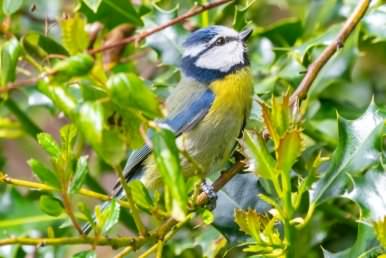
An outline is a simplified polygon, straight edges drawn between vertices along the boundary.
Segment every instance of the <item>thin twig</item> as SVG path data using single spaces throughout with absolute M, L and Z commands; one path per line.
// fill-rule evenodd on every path
M 23 245 L 37 246 L 46 245 L 52 245 L 54 246 L 61 245 L 90 244 L 91 245 L 95 244 L 99 246 L 106 245 L 116 247 L 131 246 L 142 245 L 148 240 L 143 237 L 124 237 L 110 238 L 99 236 L 98 238 L 87 236 L 81 236 L 77 237 L 69 237 L 47 238 L 41 238 L 19 237 L 13 237 L 6 239 L 0 239 L 0 246 L 10 245 L 14 245 L 18 244 Z
M 175 18 L 169 21 L 151 29 L 142 32 L 138 34 L 134 35 L 104 46 L 90 50 L 89 53 L 94 54 L 101 52 L 120 46 L 130 43 L 134 42 L 138 42 L 143 39 L 153 34 L 163 30 L 167 28 L 183 21 L 189 18 L 208 10 L 233 1 L 234 0 L 220 0 L 216 1 L 203 5 L 197 5 L 182 15 Z
M 51 192 L 55 192 L 60 191 L 48 185 L 36 182 L 29 181 L 12 178 L 5 174 L 0 172 L 0 183 L 5 183 L 11 185 L 23 187 L 27 187 L 27 188 L 36 190 L 41 191 Z M 103 201 L 111 201 L 113 197 L 103 194 L 92 191 L 88 189 L 82 188 L 79 190 L 79 194 L 88 197 L 94 198 Z M 117 200 L 122 207 L 130 209 L 130 206 L 128 202 L 121 200 Z
M 350 35 L 354 30 L 364 15 L 369 7 L 371 0 L 361 0 L 352 14 L 345 23 L 339 33 L 337 37 L 331 44 L 327 46 L 317 59 L 308 67 L 307 72 L 305 76 L 298 87 L 295 91 L 290 98 L 290 106 L 296 103 L 297 99 L 301 99 L 306 96 L 312 84 L 321 70 L 324 66 L 331 58 L 337 50 L 343 48 L 345 42 Z

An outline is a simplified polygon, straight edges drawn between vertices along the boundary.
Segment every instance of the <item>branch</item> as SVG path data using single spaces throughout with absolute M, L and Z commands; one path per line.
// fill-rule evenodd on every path
M 151 35 L 167 28 L 183 21 L 189 18 L 197 15 L 203 12 L 208 10 L 233 1 L 234 0 L 219 0 L 207 4 L 201 5 L 197 5 L 182 15 L 175 18 L 169 21 L 151 29 L 142 32 L 138 34 L 134 35 L 104 46 L 90 50 L 89 51 L 90 54 L 95 54 L 101 52 L 120 46 L 130 43 L 139 41 Z
M 5 174 L 0 172 L 0 183 L 3 183 L 16 186 L 24 187 L 40 191 L 53 192 L 57 192 L 58 190 L 48 185 L 36 182 L 29 181 L 12 178 Z M 113 197 L 99 193 L 83 188 L 79 189 L 79 194 L 88 197 L 94 198 L 103 201 L 111 201 Z M 117 200 L 117 201 L 120 205 L 121 206 L 125 208 L 130 209 L 131 205 L 127 202 L 122 200 Z
M 298 87 L 295 91 L 290 98 L 290 103 L 291 105 L 295 104 L 298 99 L 301 99 L 307 95 L 309 89 L 319 73 L 324 66 L 337 51 L 339 49 L 343 48 L 344 43 L 356 27 L 360 21 L 363 17 L 369 7 L 371 0 L 361 0 L 352 14 L 345 23 L 339 33 L 337 37 L 320 55 L 308 68 L 305 76 Z
M 6 239 L 0 240 L 0 246 L 9 245 L 14 245 L 18 244 L 23 245 L 37 246 L 44 245 L 52 245 L 54 246 L 61 245 L 90 244 L 91 245 L 106 245 L 114 247 L 132 246 L 135 247 L 138 245 L 142 245 L 149 239 L 142 237 L 129 237 L 109 238 L 100 236 L 97 238 L 86 236 L 80 236 L 78 237 L 70 237 L 48 238 L 40 238 L 18 237 L 13 237 Z
M 88 51 L 90 54 L 94 54 L 115 48 L 130 43 L 139 41 L 149 36 L 165 29 L 176 24 L 184 21 L 189 18 L 208 10 L 233 1 L 234 0 L 219 0 L 207 4 L 201 5 L 197 5 L 182 15 L 175 18 L 165 23 L 158 26 L 129 37 L 120 40 L 113 43 L 104 45 L 101 47 L 92 49 Z M 33 78 L 24 80 L 20 80 L 9 84 L 4 87 L 0 88 L 0 94 L 11 91 L 17 89 L 22 86 L 34 85 L 39 80 L 41 76 Z

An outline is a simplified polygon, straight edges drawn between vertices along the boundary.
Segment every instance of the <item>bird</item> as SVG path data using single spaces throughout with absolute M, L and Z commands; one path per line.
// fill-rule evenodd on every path
M 202 172 L 199 176 L 203 179 L 209 174 L 222 168 L 230 157 L 237 144 L 237 140 L 246 124 L 252 106 L 253 88 L 253 79 L 248 58 L 246 42 L 254 30 L 248 28 L 240 32 L 226 26 L 215 25 L 199 29 L 191 33 L 182 44 L 183 50 L 180 64 L 181 76 L 180 81 L 171 91 L 165 102 L 167 116 L 160 123 L 167 125 L 175 133 L 177 148 L 185 150 L 194 161 L 200 165 Z M 154 189 L 162 186 L 162 178 L 157 169 L 152 153 L 151 146 L 145 145 L 141 148 L 132 152 L 127 161 L 123 171 L 127 182 L 134 179 L 139 179 L 149 189 Z M 190 161 L 181 156 L 181 166 L 184 177 L 196 175 L 197 167 Z M 114 188 L 116 198 L 124 198 L 124 192 L 118 181 Z M 88 233 L 91 229 L 91 225 L 87 224 L 83 228 L 83 232 Z M 206 191 L 211 191 L 210 187 L 202 187 Z M 213 197 L 213 192 L 209 193 Z

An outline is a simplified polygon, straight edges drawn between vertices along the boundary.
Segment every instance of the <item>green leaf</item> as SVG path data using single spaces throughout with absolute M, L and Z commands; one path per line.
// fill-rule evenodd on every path
M 374 245 L 375 244 L 374 240 L 375 240 L 374 232 L 371 226 L 367 225 L 363 223 L 359 223 L 358 226 L 358 230 L 357 237 L 355 243 L 351 247 L 347 249 L 337 253 L 333 253 L 323 249 L 323 252 L 324 258 L 337 258 L 358 257 L 363 258 L 368 257 L 372 257 L 369 252 Z
M 64 210 L 62 202 L 60 200 L 48 195 L 42 195 L 40 198 L 39 204 L 42 211 L 51 216 L 59 216 Z
M 281 46 L 285 47 L 292 46 L 301 35 L 303 31 L 302 23 L 299 19 L 295 18 L 290 18 L 286 19 L 282 19 L 278 22 L 263 30 L 259 32 L 259 36 L 269 38 L 275 46 Z
M 2 7 L 4 14 L 8 16 L 11 15 L 20 9 L 23 3 L 23 0 L 3 0 Z
M 98 227 L 102 230 L 102 234 L 104 234 L 108 232 L 119 220 L 120 208 L 119 203 L 114 199 L 112 199 L 112 200 L 105 209 L 100 212 L 96 212 L 96 218 Z
M 339 138 L 339 144 L 334 154 L 329 168 L 321 175 L 321 179 L 317 182 L 310 196 L 312 203 L 319 204 L 329 197 L 340 195 L 348 179 L 346 174 L 353 175 L 364 171 L 380 162 L 382 150 L 382 136 L 385 116 L 377 109 L 374 103 L 371 103 L 366 112 L 356 120 L 350 121 L 338 116 Z
M 353 190 L 349 193 L 344 196 L 349 198 L 358 203 L 361 208 L 362 208 L 363 216 L 375 220 L 379 219 L 386 215 L 386 203 L 385 199 L 386 181 L 386 174 L 385 170 L 378 170 L 374 169 L 369 171 L 364 175 L 358 177 L 354 177 L 354 186 Z
M 55 81 L 66 81 L 73 77 L 77 77 L 82 76 L 88 74 L 91 70 L 94 64 L 94 59 L 88 54 L 83 53 L 81 54 L 75 55 L 63 60 L 56 63 L 53 68 L 52 73 L 54 73 L 54 77 L 53 77 Z
M 18 59 L 22 53 L 22 49 L 17 39 L 13 38 L 8 41 L 4 43 L 0 50 L 1 51 L 0 68 L 0 86 L 4 86 L 9 82 L 11 82 L 15 80 L 16 76 L 16 68 Z
M 98 10 L 98 9 L 102 2 L 102 0 L 83 0 L 83 1 L 95 14 Z
M 281 170 L 286 174 L 290 174 L 289 173 L 293 165 L 301 153 L 302 145 L 300 133 L 300 131 L 295 129 L 290 131 L 286 133 L 282 139 L 280 139 L 280 140 L 277 152 L 277 168 Z
M 62 40 L 63 44 L 70 54 L 77 54 L 82 52 L 86 50 L 88 46 L 89 42 L 89 38 L 87 33 L 85 30 L 86 24 L 86 20 L 82 18 L 78 13 L 73 17 L 60 20 L 60 26 L 62 30 Z
M 173 217 L 178 220 L 182 220 L 185 216 L 187 209 L 188 194 L 186 188 L 186 182 L 182 173 L 179 157 L 179 153 L 175 141 L 175 136 L 172 131 L 165 129 L 160 129 L 156 131 L 154 129 L 153 132 L 152 137 L 154 157 L 159 171 L 167 189 L 170 193 L 171 201 L 169 202 Z
M 112 129 L 108 130 L 103 130 L 102 143 L 95 147 L 98 152 L 98 153 L 104 160 L 106 162 L 112 166 L 116 166 L 120 164 L 120 163 L 127 155 L 127 150 L 124 139 L 123 138 L 117 130 L 113 130 Z
M 27 163 L 31 168 L 35 176 L 42 182 L 51 186 L 55 188 L 60 188 L 60 184 L 58 179 L 55 174 L 51 170 L 46 167 L 39 161 L 34 159 L 30 159 Z
M 98 102 L 86 102 L 80 107 L 79 114 L 78 123 L 83 134 L 90 143 L 95 146 L 102 143 L 102 139 L 103 123 L 104 119 L 102 103 Z
M 55 140 L 50 134 L 46 133 L 39 133 L 37 136 L 38 143 L 40 144 L 51 157 L 56 158 L 58 157 L 60 153 L 60 149 Z
M 33 57 L 41 60 L 47 58 L 48 55 L 53 54 L 65 56 L 68 56 L 69 54 L 65 48 L 53 39 L 36 32 L 29 32 L 23 36 L 21 40 L 21 43 L 26 53 Z
M 84 3 L 81 5 L 80 12 L 86 15 L 88 23 L 96 22 L 97 21 L 102 23 L 110 30 L 115 27 L 121 24 L 126 23 L 130 23 L 139 27 L 144 25 L 138 13 L 133 6 L 132 1 L 120 0 L 103 0 L 99 6 L 96 14 L 89 6 Z
M 266 179 L 271 179 L 274 174 L 275 161 L 268 151 L 266 146 L 264 140 L 261 135 L 257 134 L 252 135 L 249 132 L 245 131 L 243 141 L 243 148 L 245 153 L 248 158 L 249 162 L 249 169 L 255 172 L 257 176 L 260 176 Z
M 110 90 L 113 103 L 122 108 L 122 109 L 133 108 L 143 112 L 148 117 L 152 118 L 162 115 L 159 107 L 159 103 L 155 94 L 145 85 L 143 81 L 134 74 L 126 74 L 120 73 L 111 76 L 108 81 L 107 85 Z M 140 92 L 142 94 L 137 94 Z
M 260 239 L 260 234 L 264 229 L 265 225 L 269 222 L 269 219 L 265 216 L 256 212 L 255 210 L 246 210 L 236 209 L 235 211 L 234 218 L 235 216 L 235 221 L 239 226 L 241 231 L 251 236 L 256 240 L 259 241 Z
M 96 254 L 95 250 L 89 250 L 85 251 L 79 252 L 73 255 L 72 258 L 95 258 L 97 257 Z
M 130 188 L 133 199 L 137 205 L 145 209 L 149 209 L 153 207 L 153 201 L 148 191 L 142 182 L 138 180 L 131 180 L 129 183 L 129 188 Z
M 88 169 L 88 162 L 87 164 L 88 157 L 89 156 L 85 155 L 79 158 L 76 165 L 75 173 L 71 181 L 69 188 L 69 191 L 72 195 L 72 193 L 76 193 L 79 191 L 83 184 L 86 178 L 86 176 L 89 170 Z
M 367 36 L 370 37 L 375 37 L 375 42 L 381 41 L 385 41 L 386 39 L 386 33 L 384 24 L 383 20 L 384 21 L 386 17 L 386 6 L 384 5 L 374 9 L 367 13 L 362 22 L 364 30 L 367 32 Z

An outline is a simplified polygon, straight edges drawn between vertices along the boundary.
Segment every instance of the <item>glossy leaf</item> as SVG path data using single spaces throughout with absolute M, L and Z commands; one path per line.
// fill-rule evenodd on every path
M 72 178 L 69 188 L 69 192 L 72 193 L 76 193 L 79 191 L 83 184 L 89 171 L 88 169 L 88 165 L 87 160 L 88 162 L 88 156 L 86 155 L 80 157 L 77 162 L 75 172 Z
M 8 41 L 4 43 L 0 49 L 1 56 L 0 63 L 0 86 L 4 86 L 9 82 L 11 82 L 15 80 L 16 76 L 16 68 L 18 60 L 22 52 L 22 50 L 20 44 L 16 38 L 13 38 Z
M 137 180 L 131 180 L 129 184 L 129 188 L 130 188 L 133 199 L 137 205 L 145 209 L 149 209 L 153 207 L 153 201 L 148 191 L 141 181 Z
M 56 142 L 56 141 L 50 134 L 46 133 L 41 133 L 37 135 L 38 144 L 39 143 L 51 157 L 56 158 L 59 156 L 60 152 L 60 148 Z
M 83 0 L 83 1 L 95 14 L 98 10 L 98 9 L 102 2 L 102 0 Z
M 65 81 L 73 77 L 83 76 L 84 75 L 88 74 L 91 70 L 94 64 L 94 60 L 93 59 L 90 55 L 86 54 L 77 54 L 79 55 L 74 55 L 55 64 L 52 71 L 55 75 L 55 81 Z
M 369 218 L 373 220 L 377 220 L 381 218 L 386 215 L 386 172 L 383 170 L 378 170 L 374 169 L 369 171 L 365 175 L 358 177 L 354 177 L 354 186 L 353 190 L 345 195 L 347 197 L 353 200 L 359 204 L 362 209 L 363 215 L 364 217 Z
M 173 132 L 167 129 L 159 129 L 152 134 L 153 149 L 155 161 L 156 161 L 157 167 L 162 177 L 164 183 L 172 198 L 170 205 L 171 205 L 172 216 L 176 219 L 181 220 L 185 217 L 187 209 L 188 194 L 186 188 L 186 182 L 182 173 L 180 164 L 179 153 L 175 141 L 175 137 Z
M 97 223 L 100 228 L 101 228 L 102 232 L 102 233 L 106 233 L 119 221 L 120 207 L 119 203 L 114 199 L 107 205 L 107 207 L 103 209 L 100 213 L 98 211 L 96 214 Z
M 80 108 L 78 122 L 81 130 L 86 138 L 91 144 L 96 145 L 100 144 L 102 141 L 103 124 L 104 118 L 102 105 L 98 102 L 85 102 Z
M 318 204 L 330 197 L 340 195 L 343 187 L 348 179 L 346 174 L 356 174 L 364 171 L 380 162 L 382 143 L 382 137 L 385 117 L 380 112 L 373 102 L 361 117 L 353 121 L 347 120 L 338 116 L 339 136 L 339 143 L 329 167 L 321 176 L 321 178 L 316 184 L 311 194 L 311 202 Z
M 34 159 L 30 159 L 27 163 L 31 168 L 34 174 L 40 181 L 49 185 L 55 188 L 60 188 L 60 184 L 58 179 L 54 172 L 49 169 L 45 166 L 39 161 Z
M 64 210 L 62 202 L 60 200 L 48 195 L 42 195 L 40 198 L 40 202 L 39 202 L 41 210 L 47 214 L 51 216 L 58 216 L 63 213 Z
M 85 4 L 82 4 L 80 11 L 86 15 L 88 22 L 96 22 L 94 21 L 102 22 L 106 27 L 110 29 L 123 23 L 130 23 L 137 26 L 142 26 L 143 24 L 142 20 L 130 1 L 120 0 L 103 0 L 99 6 L 96 13 Z
M 249 166 L 248 170 L 255 172 L 257 176 L 260 176 L 266 179 L 272 178 L 275 173 L 274 169 L 275 165 L 275 161 L 269 152 L 266 146 L 263 138 L 259 134 L 253 135 L 249 132 L 245 131 L 243 141 L 244 150 L 247 156 L 250 163 L 248 164 Z
M 21 43 L 25 51 L 31 56 L 35 58 L 44 59 L 48 57 L 48 55 L 53 54 L 65 56 L 69 54 L 65 48 L 57 42 L 51 38 L 36 32 L 30 32 L 25 35 L 21 38 Z
M 127 151 L 126 147 L 125 142 L 121 134 L 116 130 L 109 129 L 111 130 L 105 130 L 103 131 L 102 142 L 99 146 L 96 147 L 97 150 L 99 155 L 104 159 L 104 161 L 113 166 L 118 166 L 127 155 Z
M 23 0 L 3 0 L 2 3 L 2 9 L 5 15 L 11 15 L 13 14 L 20 9 L 23 3 Z
M 108 81 L 107 85 L 111 93 L 112 102 L 124 109 L 131 108 L 137 109 L 142 112 L 148 117 L 152 118 L 162 115 L 159 107 L 159 103 L 155 94 L 145 85 L 143 81 L 134 74 L 126 74 L 120 73 L 111 76 Z M 139 91 L 142 94 L 138 94 Z

